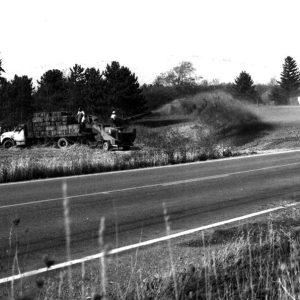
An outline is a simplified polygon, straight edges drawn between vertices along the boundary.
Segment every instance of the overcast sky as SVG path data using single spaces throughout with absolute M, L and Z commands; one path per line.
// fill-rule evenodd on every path
M 272 77 L 279 78 L 284 58 L 290 54 L 300 65 L 300 21 L 298 0 L 126 0 L 0 0 L 0 55 L 6 78 L 11 79 L 15 75 L 27 75 L 35 81 L 46 71 L 54 68 L 66 71 L 76 63 L 80 64 L 84 67 L 96 67 L 102 71 L 108 63 L 115 60 L 128 67 L 138 76 L 140 83 L 151 83 L 158 74 L 172 68 L 182 61 L 191 61 L 196 69 L 198 75 L 210 80 L 215 78 L 225 82 L 231 82 L 243 70 L 249 72 L 255 82 L 268 83 Z

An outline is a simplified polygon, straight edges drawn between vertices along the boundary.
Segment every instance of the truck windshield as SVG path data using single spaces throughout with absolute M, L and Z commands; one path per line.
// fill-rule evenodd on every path
M 18 125 L 20 126 L 15 127 L 14 131 L 18 132 L 22 130 L 23 128 L 23 126 L 22 126 Z

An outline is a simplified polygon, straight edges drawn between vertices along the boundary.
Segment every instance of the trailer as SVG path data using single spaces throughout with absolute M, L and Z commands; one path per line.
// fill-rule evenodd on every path
M 85 123 L 78 124 L 75 114 L 70 112 L 58 111 L 60 112 L 46 112 L 34 113 L 33 117 L 27 122 L 19 125 L 12 131 L 1 134 L 0 139 L 1 145 L 5 148 L 9 148 L 13 146 L 26 146 L 40 143 L 42 144 L 51 141 L 57 144 L 58 148 L 65 148 L 72 144 L 76 143 L 87 144 L 91 146 L 100 147 L 105 150 L 109 150 L 113 148 L 119 148 L 128 149 L 132 146 L 136 136 L 136 130 L 128 130 L 122 127 L 116 127 L 109 125 L 105 125 L 99 122 L 97 117 L 93 115 L 87 115 Z

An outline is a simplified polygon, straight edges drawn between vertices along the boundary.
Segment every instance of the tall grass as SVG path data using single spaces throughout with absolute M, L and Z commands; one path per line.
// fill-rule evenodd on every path
M 210 234 L 198 234 L 180 243 L 187 247 L 200 248 L 202 254 L 192 258 L 193 263 L 189 263 L 190 258 L 183 262 L 181 257 L 176 256 L 170 245 L 168 247 L 171 254 L 171 260 L 162 273 L 150 273 L 145 270 L 141 271 L 136 257 L 129 275 L 124 282 L 111 282 L 109 276 L 103 272 L 103 264 L 94 264 L 94 267 L 86 267 L 73 268 L 72 285 L 63 279 L 66 273 L 64 270 L 58 277 L 53 275 L 43 281 L 43 285 L 38 284 L 29 286 L 23 288 L 24 295 L 31 295 L 29 299 L 35 299 L 36 294 L 40 299 L 98 299 L 103 293 L 103 284 L 109 283 L 105 292 L 108 299 L 214 299 L 222 300 L 243 299 L 272 299 L 277 300 L 299 299 L 300 285 L 300 268 L 299 263 L 300 255 L 299 232 L 291 229 L 283 223 L 274 223 L 270 220 L 267 224 L 262 223 L 227 229 L 220 229 Z M 112 268 L 114 272 L 122 271 L 122 264 L 116 263 L 110 258 L 105 268 Z M 21 290 L 16 284 L 14 293 L 17 297 Z M 177 267 L 180 260 L 182 267 Z M 141 249 L 140 257 L 144 255 Z M 98 288 L 98 281 L 102 283 Z M 167 225 L 167 231 L 171 229 Z
M 64 151 L 56 151 L 55 156 L 50 155 L 36 156 L 36 153 L 32 153 L 28 150 L 13 155 L 9 158 L 4 159 L 1 163 L 0 176 L 0 183 L 61 176 L 66 176 L 86 174 L 98 172 L 103 172 L 155 166 L 204 160 L 211 158 L 223 157 L 223 152 L 218 149 L 211 149 L 200 147 L 194 143 L 190 143 L 186 144 L 175 134 L 166 139 L 162 139 L 161 135 L 151 135 L 147 143 L 149 143 L 153 140 L 153 147 L 141 150 L 136 150 L 129 153 L 115 153 L 113 152 L 107 153 L 101 150 L 90 149 L 85 146 L 73 146 Z

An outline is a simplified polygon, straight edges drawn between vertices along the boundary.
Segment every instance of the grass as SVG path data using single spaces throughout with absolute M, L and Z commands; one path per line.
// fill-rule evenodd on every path
M 112 152 L 106 153 L 100 150 L 92 149 L 82 145 L 74 145 L 65 150 L 59 150 L 51 148 L 18 149 L 0 150 L 1 163 L 0 176 L 0 183 L 51 177 L 77 175 L 92 173 L 181 163 L 226 157 L 236 155 L 230 145 L 223 144 L 220 140 L 225 134 L 236 133 L 246 129 L 257 130 L 257 125 L 261 123 L 254 114 L 238 101 L 225 93 L 215 92 L 213 93 L 203 93 L 189 98 L 178 100 L 164 106 L 156 112 L 159 116 L 151 121 L 147 126 L 137 125 L 137 138 L 136 143 L 138 147 L 129 152 Z
M 14 299 L 158 299 L 272 299 L 298 299 L 300 288 L 300 276 L 299 209 L 294 209 L 287 213 L 271 217 L 266 221 L 259 221 L 234 227 L 226 227 L 193 235 L 174 242 L 156 246 L 151 249 L 139 249 L 134 253 L 119 257 L 105 258 L 99 263 L 87 263 L 76 268 L 72 268 L 72 277 L 67 269 L 58 274 L 51 273 L 41 277 L 28 279 L 14 284 Z M 99 230 L 99 246 L 103 249 L 104 220 L 101 219 Z M 170 230 L 170 224 L 166 211 L 164 211 L 167 234 Z M 8 298 L 12 295 L 8 287 L 1 295 Z
M 164 141 L 164 148 L 133 151 L 130 153 L 106 153 L 100 150 L 94 150 L 84 146 L 73 146 L 66 150 L 57 152 L 55 150 L 55 156 L 52 156 L 51 150 L 47 155 L 40 156 L 30 152 L 30 150 L 22 150 L 5 159 L 1 162 L 0 177 L 0 183 L 43 178 L 88 174 L 98 172 L 104 172 L 137 168 L 148 167 L 205 160 L 209 158 L 217 158 L 229 155 L 226 151 L 218 148 L 200 148 L 193 144 L 183 145 L 175 148 L 171 145 L 179 137 L 175 136 Z

